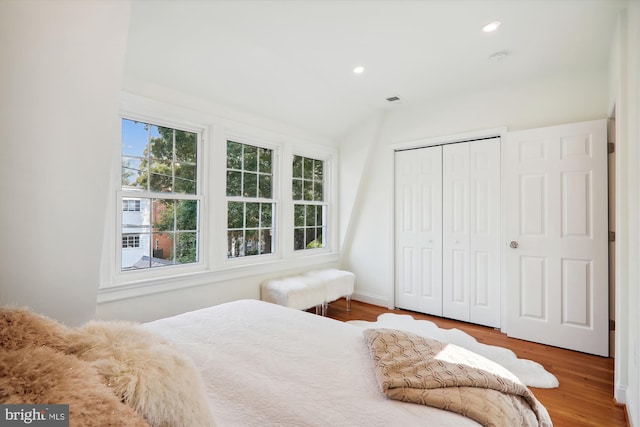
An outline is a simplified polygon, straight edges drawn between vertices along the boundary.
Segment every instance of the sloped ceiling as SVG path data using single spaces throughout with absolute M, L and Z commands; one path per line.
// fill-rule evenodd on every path
M 558 73 L 606 72 L 616 19 L 627 2 L 615 0 L 512 0 L 493 1 L 473 0 L 368 0 L 351 1 L 329 0 L 137 1 L 133 0 L 124 77 L 149 82 L 223 105 L 291 125 L 327 137 L 338 138 L 365 117 L 385 108 L 407 108 L 418 103 L 475 90 L 545 78 Z M 483 33 L 482 26 L 496 20 L 503 23 L 495 33 Z M 507 52 L 506 58 L 496 61 L 488 58 L 497 52 Z M 366 70 L 358 76 L 351 71 L 359 64 Z M 389 103 L 386 98 L 399 95 L 401 103 Z

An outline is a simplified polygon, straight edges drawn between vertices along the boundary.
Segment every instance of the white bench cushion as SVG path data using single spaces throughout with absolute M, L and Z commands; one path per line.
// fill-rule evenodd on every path
M 283 278 L 267 280 L 261 283 L 261 300 L 274 303 L 296 309 L 305 310 L 325 303 L 325 288 L 322 279 L 308 276 L 293 276 Z
M 324 284 L 325 296 L 325 302 L 331 302 L 343 297 L 351 296 L 354 292 L 355 274 L 351 272 L 337 269 L 327 269 L 323 270 L 316 270 L 308 272 L 304 275 L 311 278 L 320 278 Z

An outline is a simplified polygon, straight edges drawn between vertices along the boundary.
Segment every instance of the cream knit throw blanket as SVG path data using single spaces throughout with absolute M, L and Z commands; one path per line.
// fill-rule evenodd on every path
M 484 426 L 507 427 L 519 426 L 528 427 L 551 427 L 552 423 L 546 410 L 538 401 L 530 390 L 525 386 L 509 371 L 497 364 L 463 348 L 403 331 L 387 329 L 367 329 L 363 333 L 368 344 L 375 366 L 376 377 L 384 393 L 391 399 L 427 405 L 458 413 L 476 421 Z

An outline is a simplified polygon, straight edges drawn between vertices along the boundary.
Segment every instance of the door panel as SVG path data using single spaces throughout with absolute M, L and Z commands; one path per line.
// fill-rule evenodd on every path
M 516 248 L 508 248 L 506 254 L 506 331 L 510 336 L 590 353 L 607 356 L 609 348 L 608 339 L 607 170 L 606 120 L 595 121 L 524 131 L 510 132 L 502 150 L 505 156 L 504 180 L 507 241 L 519 242 Z
M 443 220 L 442 224 L 443 236 L 443 316 L 464 321 L 470 321 L 469 310 L 469 180 L 469 143 L 457 143 L 443 146 Z
M 440 316 L 442 312 L 442 239 L 441 229 L 442 215 L 442 160 L 440 147 L 395 152 L 395 215 L 396 219 L 395 232 L 395 255 L 396 259 L 395 286 L 395 296 L 396 306 Z
M 469 142 L 470 163 L 469 178 L 470 185 L 469 228 L 469 291 L 470 295 L 469 306 L 469 321 L 493 327 L 499 327 L 501 323 L 501 291 L 500 287 L 501 241 L 500 150 L 500 138 Z

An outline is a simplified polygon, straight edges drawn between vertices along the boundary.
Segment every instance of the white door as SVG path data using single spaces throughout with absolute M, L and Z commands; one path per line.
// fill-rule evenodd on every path
M 501 327 L 501 291 L 500 287 L 501 279 L 501 193 L 500 138 L 495 138 L 479 141 L 475 141 L 469 144 L 470 159 L 469 164 L 470 185 L 469 190 L 470 198 L 469 219 L 469 296 L 470 300 L 469 317 L 471 322 L 494 327 Z
M 506 252 L 506 331 L 509 336 L 589 353 L 608 356 L 608 336 L 607 173 L 606 120 L 593 121 L 510 133 L 503 147 L 504 159 L 504 179 L 507 247 Z
M 458 143 L 443 146 L 443 268 L 443 316 L 464 321 L 469 321 L 469 195 L 469 143 Z
M 441 231 L 442 213 L 442 169 L 441 146 L 420 149 L 395 152 L 395 306 L 440 316 L 442 315 L 442 235 Z
M 448 145 L 443 145 L 443 316 L 499 328 L 501 319 L 500 280 L 500 233 L 501 229 L 500 212 L 500 138 L 482 140 Z

